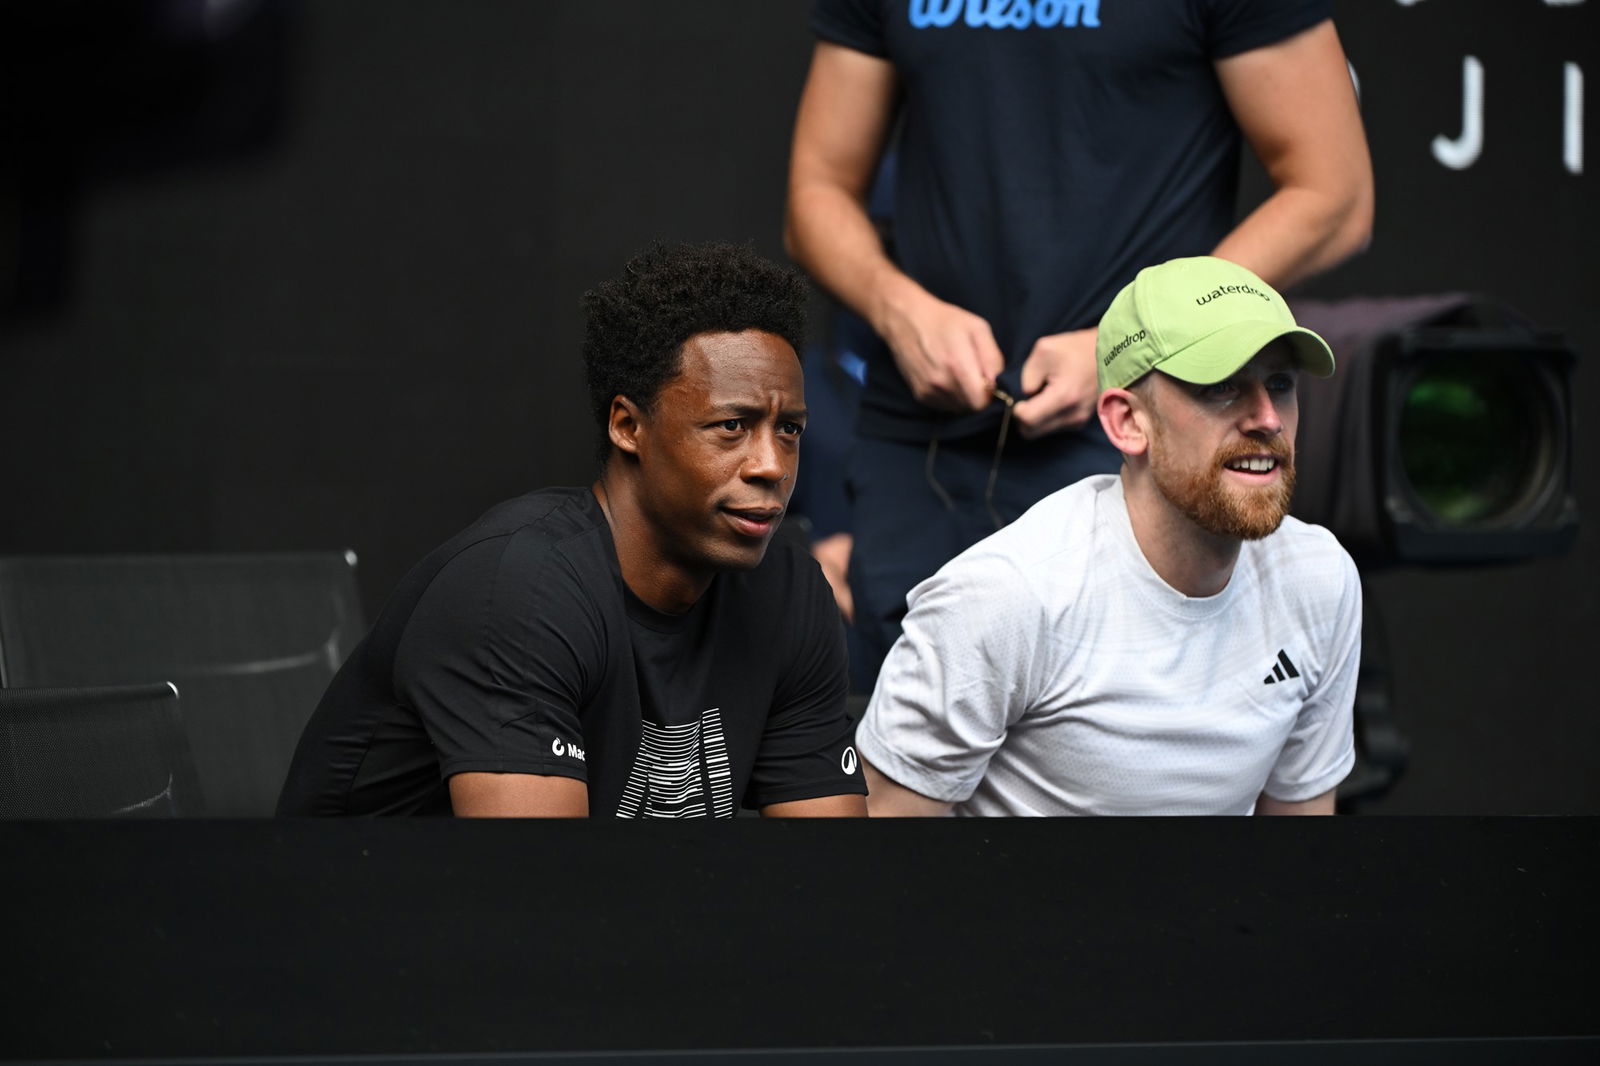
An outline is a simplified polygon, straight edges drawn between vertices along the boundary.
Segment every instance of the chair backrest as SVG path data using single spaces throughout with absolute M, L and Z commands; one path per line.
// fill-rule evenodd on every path
M 165 684 L 134 686 L 0 689 L 0 818 L 173 817 L 195 813 L 200 797 L 175 685 Z
M 204 815 L 270 817 L 300 733 L 330 679 L 365 631 L 349 553 L 219 554 L 0 558 L 0 686 L 75 686 L 175 682 L 183 693 L 183 720 L 199 781 Z

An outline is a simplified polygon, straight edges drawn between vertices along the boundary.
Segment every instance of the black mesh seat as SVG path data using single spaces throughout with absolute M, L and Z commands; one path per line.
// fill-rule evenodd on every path
M 200 786 L 201 813 L 219 816 L 270 816 L 299 735 L 331 677 L 365 631 L 352 573 L 352 555 L 325 553 L 219 554 L 64 557 L 15 557 L 0 559 L 0 686 L 79 686 L 175 682 L 183 694 L 183 721 Z
M 199 793 L 176 688 L 170 684 L 102 687 L 0 689 L 0 818 L 172 817 L 195 813 Z

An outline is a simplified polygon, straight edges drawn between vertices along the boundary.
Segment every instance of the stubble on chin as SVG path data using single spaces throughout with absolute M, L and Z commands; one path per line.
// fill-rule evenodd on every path
M 1246 540 L 1258 540 L 1272 533 L 1280 526 L 1290 507 L 1295 480 L 1293 457 L 1287 445 L 1280 441 L 1240 443 L 1218 451 L 1208 469 L 1185 473 L 1164 460 L 1159 434 L 1152 442 L 1151 470 L 1155 486 L 1173 506 L 1208 533 Z M 1278 459 L 1278 477 L 1275 483 L 1258 489 L 1231 489 L 1224 481 L 1224 464 L 1234 458 L 1258 454 L 1265 449 Z

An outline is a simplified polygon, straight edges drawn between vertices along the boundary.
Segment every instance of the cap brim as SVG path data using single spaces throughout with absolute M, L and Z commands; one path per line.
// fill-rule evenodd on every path
M 1197 341 L 1158 364 L 1155 368 L 1171 376 L 1193 384 L 1211 384 L 1225 380 L 1244 366 L 1268 345 L 1280 339 L 1287 342 L 1298 367 L 1315 376 L 1328 377 L 1334 372 L 1334 359 L 1330 348 L 1318 334 L 1300 327 L 1286 326 L 1282 322 L 1248 321 L 1233 323 Z

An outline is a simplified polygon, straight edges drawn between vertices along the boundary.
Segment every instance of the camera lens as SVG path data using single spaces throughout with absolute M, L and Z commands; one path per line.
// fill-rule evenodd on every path
M 1416 371 L 1404 395 L 1398 432 L 1399 458 L 1415 495 L 1437 523 L 1449 526 L 1491 526 L 1504 524 L 1524 515 L 1547 487 L 1554 453 L 1554 420 L 1546 388 L 1526 361 L 1501 355 L 1458 353 L 1429 361 Z

